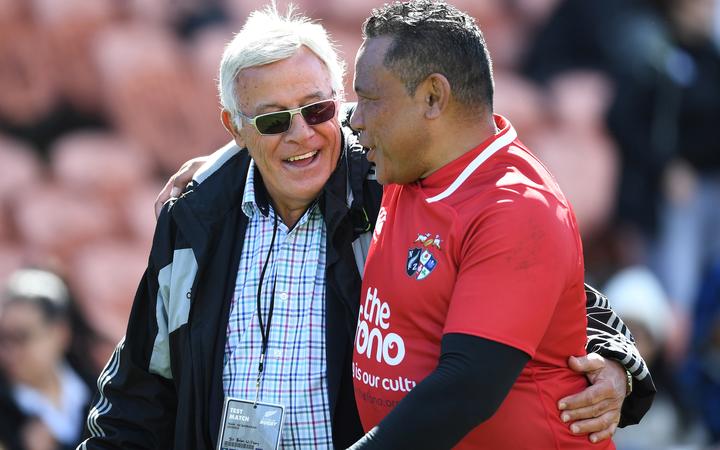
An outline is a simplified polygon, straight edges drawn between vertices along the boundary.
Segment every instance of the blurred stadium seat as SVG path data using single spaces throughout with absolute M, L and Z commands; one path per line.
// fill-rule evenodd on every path
M 4 135 L 0 134 L 0 206 L 6 203 L 10 197 L 36 183 L 44 176 L 42 163 L 36 155 L 35 150 L 29 146 L 19 141 Z
M 117 235 L 120 230 L 119 214 L 111 205 L 89 193 L 78 194 L 55 184 L 45 183 L 25 190 L 17 195 L 10 204 L 14 219 L 14 226 L 27 247 L 38 253 L 51 257 L 56 256 L 65 260 L 79 248 L 94 240 L 107 236 Z
M 22 20 L 1 24 L 0 29 L 0 97 L 0 122 L 6 122 L 15 126 L 25 126 L 41 119 L 52 110 L 58 100 L 59 94 L 58 88 L 49 58 L 49 43 L 46 35 L 29 21 Z
M 99 64 L 105 98 L 105 105 L 113 121 L 120 130 L 148 151 L 164 173 L 172 173 L 186 160 L 197 155 L 200 149 L 212 148 L 213 138 L 203 135 L 206 121 L 211 120 L 204 109 L 196 107 L 201 101 L 201 92 L 193 81 L 187 60 L 179 44 L 169 32 L 141 25 L 112 27 L 99 35 L 95 51 L 96 60 Z
M 90 326 L 100 335 L 112 342 L 118 342 L 124 334 L 135 292 L 147 262 L 149 252 L 148 248 L 134 241 L 107 239 L 86 246 L 76 252 L 69 268 L 68 278 L 77 297 L 78 306 Z
M 91 193 L 98 196 L 101 200 L 119 204 L 121 195 L 132 190 L 133 186 L 143 183 L 152 176 L 152 162 L 137 146 L 118 135 L 112 133 L 80 131 L 63 137 L 58 140 L 51 151 L 51 167 L 56 180 L 66 188 L 77 193 Z

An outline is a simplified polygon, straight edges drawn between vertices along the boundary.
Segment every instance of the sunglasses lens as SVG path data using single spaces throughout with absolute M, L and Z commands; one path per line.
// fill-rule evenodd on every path
M 335 113 L 335 103 L 333 100 L 329 100 L 306 106 L 307 107 L 302 108 L 301 112 L 305 120 L 308 125 L 316 125 L 327 121 L 333 118 Z
M 255 125 L 257 129 L 261 134 L 266 135 L 278 134 L 286 132 L 290 127 L 292 114 L 296 114 L 296 112 L 286 111 L 285 111 L 257 116 L 255 120 Z M 333 118 L 335 114 L 335 100 L 328 100 L 313 104 L 300 108 L 301 113 L 308 125 L 316 125 L 327 121 Z
M 291 116 L 289 112 L 278 112 L 257 117 L 255 124 L 258 130 L 262 134 L 277 134 L 285 132 L 289 129 L 290 121 Z

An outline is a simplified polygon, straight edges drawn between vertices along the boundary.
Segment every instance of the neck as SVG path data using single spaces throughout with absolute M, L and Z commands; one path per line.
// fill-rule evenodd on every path
M 275 211 L 279 216 L 282 220 L 285 225 L 290 229 L 292 229 L 306 211 L 310 205 L 309 204 L 301 207 L 285 207 L 281 205 L 275 205 Z
M 61 401 L 61 396 L 60 375 L 57 368 L 54 368 L 46 372 L 40 373 L 33 380 L 27 380 L 27 385 L 40 392 L 54 404 L 59 405 Z
M 497 131 L 492 114 L 483 114 L 480 119 L 472 122 L 466 122 L 450 119 L 444 124 L 439 123 L 428 147 L 431 149 L 430 155 L 429 170 L 421 176 L 424 178 L 475 148 L 487 139 L 495 135 Z
M 281 202 L 277 202 L 274 200 L 269 200 L 275 212 L 282 220 L 285 225 L 290 229 L 294 227 L 313 202 L 307 203 L 302 203 L 290 204 Z

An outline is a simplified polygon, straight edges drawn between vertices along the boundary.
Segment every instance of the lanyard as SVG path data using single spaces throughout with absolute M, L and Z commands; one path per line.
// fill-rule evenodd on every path
M 274 278 L 267 321 L 267 323 L 263 325 L 261 302 L 262 286 L 265 274 L 273 249 L 278 226 L 277 225 L 277 213 L 274 212 L 273 232 L 269 249 L 261 273 L 258 285 L 257 296 L 257 313 L 258 321 L 261 333 L 262 342 L 260 359 L 258 367 L 258 372 L 256 384 L 256 393 L 255 406 L 259 398 L 260 387 L 264 366 L 265 357 L 269 341 L 269 336 L 272 317 L 274 309 L 275 293 L 277 278 L 277 273 Z

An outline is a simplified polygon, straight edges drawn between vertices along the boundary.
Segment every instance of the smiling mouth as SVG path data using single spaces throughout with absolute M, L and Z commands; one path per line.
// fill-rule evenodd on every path
M 314 156 L 318 154 L 319 150 L 314 150 L 306 153 L 288 158 L 284 161 L 292 163 L 294 162 L 301 161 L 313 158 Z

